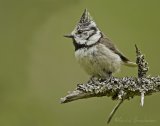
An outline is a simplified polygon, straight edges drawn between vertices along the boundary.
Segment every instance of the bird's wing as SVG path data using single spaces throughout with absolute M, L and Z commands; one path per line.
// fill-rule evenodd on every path
M 110 39 L 106 37 L 103 37 L 98 41 L 103 44 L 108 48 L 118 55 L 119 55 L 121 59 L 124 63 L 125 62 L 131 61 L 123 55 L 116 47 L 111 41 Z

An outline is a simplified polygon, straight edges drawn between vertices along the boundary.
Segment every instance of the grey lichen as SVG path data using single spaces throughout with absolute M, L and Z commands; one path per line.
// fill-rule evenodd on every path
M 118 108 L 119 106 L 122 102 L 121 101 L 128 99 L 128 100 L 134 97 L 135 96 L 141 96 L 141 101 L 140 103 L 142 107 L 144 103 L 144 96 L 151 95 L 152 93 L 159 92 L 160 90 L 160 77 L 158 76 L 155 77 L 147 76 L 148 68 L 148 64 L 144 58 L 144 56 L 138 48 L 136 45 L 136 58 L 137 56 L 136 62 L 138 66 L 138 77 L 125 77 L 121 78 L 115 77 L 111 77 L 105 80 L 101 80 L 101 79 L 94 81 L 90 80 L 86 83 L 82 84 L 78 84 L 75 90 L 71 92 L 63 98 L 61 98 L 61 103 L 65 103 L 73 101 L 80 99 L 82 99 L 94 97 L 98 97 L 107 96 L 112 98 L 112 100 L 120 100 L 119 104 L 117 105 L 118 107 L 112 111 L 108 120 L 108 124 L 109 123 L 113 115 Z
M 148 64 L 144 58 L 144 55 L 140 53 L 142 52 L 138 49 L 137 45 L 135 45 L 136 51 L 137 56 L 136 54 L 137 58 L 136 62 L 138 66 L 138 76 L 139 78 L 146 77 L 146 73 L 147 73 L 149 68 L 148 65 Z
M 72 92 L 69 92 L 69 94 L 63 98 L 61 98 L 61 103 L 65 103 L 80 99 L 94 97 L 98 97 L 105 96 L 112 97 L 113 100 L 124 99 L 130 99 L 134 97 L 135 96 L 140 96 L 142 91 L 146 95 L 152 95 L 150 94 L 156 92 L 160 91 L 160 78 L 159 76 L 155 77 L 149 77 L 149 76 L 144 78 L 128 77 L 119 78 L 115 77 L 111 77 L 110 79 L 102 81 L 97 81 L 96 83 L 91 81 L 87 83 L 83 84 L 78 84 L 76 89 Z

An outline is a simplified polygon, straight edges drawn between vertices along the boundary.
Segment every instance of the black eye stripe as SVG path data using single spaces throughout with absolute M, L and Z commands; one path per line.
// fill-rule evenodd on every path
M 86 40 L 89 40 L 89 38 L 96 34 L 95 30 Z
M 89 29 L 83 29 L 77 28 L 77 31 L 79 34 L 85 31 L 89 31 L 92 30 L 97 31 L 97 28 L 96 27 L 92 27 Z
M 84 31 L 81 30 L 78 30 L 77 33 L 80 34 Z

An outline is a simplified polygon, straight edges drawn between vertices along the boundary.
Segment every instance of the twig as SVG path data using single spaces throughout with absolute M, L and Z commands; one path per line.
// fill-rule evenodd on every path
M 122 98 L 114 108 L 110 114 L 107 122 L 109 124 L 112 118 L 119 107 L 123 102 L 123 100 Z
M 141 95 L 141 100 L 140 104 L 143 108 L 144 102 L 144 92 L 142 90 Z

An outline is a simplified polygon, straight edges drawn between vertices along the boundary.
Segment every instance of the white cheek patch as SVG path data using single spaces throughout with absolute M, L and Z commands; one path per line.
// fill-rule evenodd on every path
M 75 39 L 76 43 L 81 44 L 86 44 L 86 41 L 88 40 L 81 39 L 77 37 L 73 38 Z
M 86 44 L 89 45 L 95 44 L 97 41 L 98 43 L 98 41 L 101 37 L 100 31 L 97 31 L 97 33 L 90 37 Z

